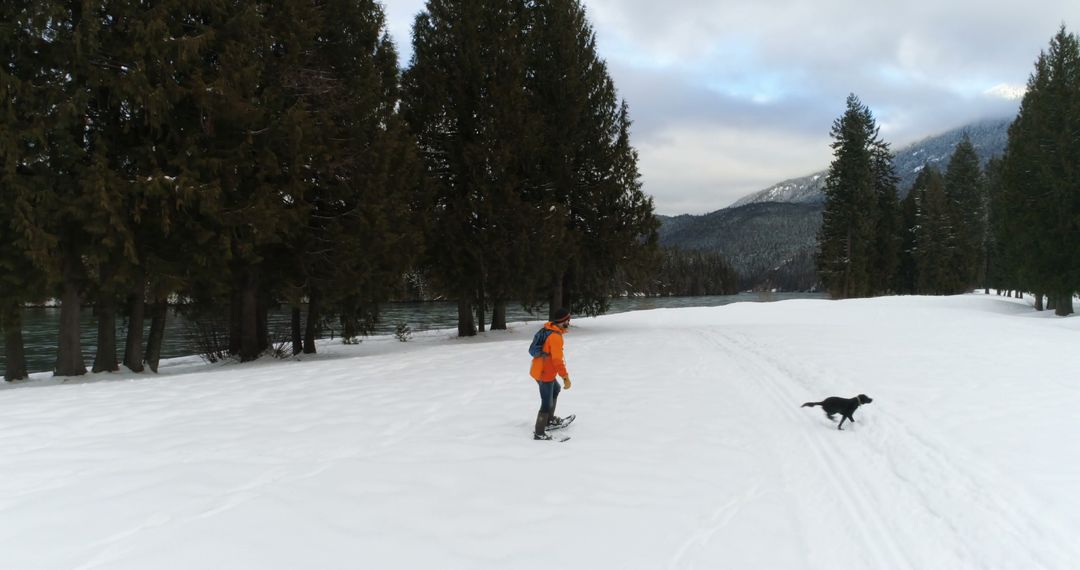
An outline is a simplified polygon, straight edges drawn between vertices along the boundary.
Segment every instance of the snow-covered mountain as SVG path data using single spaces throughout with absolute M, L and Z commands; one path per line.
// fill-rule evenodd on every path
M 665 246 L 694 250 L 718 251 L 727 257 L 740 276 L 740 287 L 791 290 L 804 290 L 817 282 L 813 258 L 824 199 L 823 191 L 826 175 L 824 170 L 804 177 L 787 180 L 738 200 L 732 206 L 700 216 L 685 215 L 661 218 L 660 243 Z M 933 164 L 944 170 L 956 146 L 967 133 L 983 163 L 1004 152 L 1011 118 L 982 121 L 927 138 L 895 152 L 894 164 L 900 180 L 898 186 L 901 199 L 906 196 L 918 173 L 926 164 Z
M 792 203 L 809 203 L 822 202 L 824 198 L 823 190 L 825 181 L 826 171 L 821 171 L 808 176 L 786 180 L 765 189 L 743 197 L 733 203 L 729 208 L 736 208 L 750 204 L 773 202 Z
M 1003 154 L 1007 140 L 1007 129 L 1013 118 L 1001 118 L 982 121 L 954 129 L 939 135 L 932 136 L 895 151 L 894 165 L 900 178 L 899 190 L 901 196 L 905 196 L 918 173 L 927 162 L 944 168 L 956 145 L 966 133 L 974 145 L 977 153 L 984 164 L 993 156 Z M 771 202 L 808 203 L 825 201 L 823 191 L 827 169 L 807 176 L 786 180 L 737 200 L 729 208 L 734 208 L 754 203 Z

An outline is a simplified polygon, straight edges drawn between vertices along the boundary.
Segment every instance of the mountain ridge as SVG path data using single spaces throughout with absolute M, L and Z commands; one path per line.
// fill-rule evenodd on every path
M 799 178 L 789 179 L 744 197 L 727 207 L 702 215 L 657 216 L 661 223 L 658 240 L 662 246 L 691 250 L 718 251 L 728 259 L 740 277 L 740 289 L 811 290 L 817 281 L 814 257 L 825 197 L 823 192 L 827 169 Z M 1011 118 L 982 120 L 922 139 L 895 152 L 894 163 L 899 179 L 898 188 L 901 199 L 906 196 L 919 171 L 927 164 L 935 164 L 944 170 L 956 144 L 968 133 L 982 164 L 1004 152 Z
M 983 165 L 992 157 L 1004 153 L 1008 127 L 1014 118 L 994 118 L 977 121 L 936 135 L 932 135 L 894 151 L 894 165 L 900 178 L 898 186 L 901 197 L 905 196 L 919 170 L 927 163 L 945 165 L 955 146 L 962 138 L 963 134 L 968 134 Z M 785 180 L 759 191 L 747 195 L 735 201 L 727 208 L 733 208 L 752 203 L 775 202 L 807 203 L 824 201 L 824 185 L 828 168 L 806 176 Z

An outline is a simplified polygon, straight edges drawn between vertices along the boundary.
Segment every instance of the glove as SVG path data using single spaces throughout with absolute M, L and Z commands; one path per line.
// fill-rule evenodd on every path
M 563 380 L 563 388 L 567 390 L 571 389 L 571 382 L 569 376 L 565 376 L 561 379 Z

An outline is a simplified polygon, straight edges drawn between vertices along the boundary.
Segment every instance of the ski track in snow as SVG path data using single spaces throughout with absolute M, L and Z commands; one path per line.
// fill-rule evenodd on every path
M 898 568 L 905 569 L 914 568 L 887 528 L 883 525 L 874 509 L 874 502 L 866 491 L 846 474 L 845 461 L 857 460 L 857 458 L 835 458 L 831 461 L 821 439 L 808 431 L 807 425 L 799 426 L 803 417 L 793 403 L 800 399 L 783 385 L 792 381 L 796 376 L 776 365 L 772 356 L 762 354 L 738 336 L 713 329 L 704 335 L 714 346 L 730 356 L 735 365 L 747 372 L 746 378 L 757 380 L 749 400 L 763 403 L 766 412 L 756 414 L 760 421 L 775 421 L 778 416 L 786 418 L 802 434 L 800 439 L 818 468 L 817 472 L 826 475 L 832 491 L 829 496 L 840 504 L 847 515 L 846 526 L 864 536 L 862 544 L 868 546 L 870 559 L 865 567 L 879 569 Z M 793 468 L 789 458 L 787 467 L 804 473 L 806 468 L 801 464 L 808 455 L 795 449 L 788 449 L 797 465 Z M 837 516 L 834 512 L 824 510 L 810 514 L 809 518 Z M 764 389 L 769 397 L 763 399 L 758 391 Z
M 864 429 L 857 442 L 847 442 L 844 456 L 825 443 L 828 437 L 851 437 L 856 434 L 822 432 L 805 424 L 808 410 L 816 420 L 822 416 L 820 408 L 799 409 L 802 400 L 794 389 L 800 385 L 806 388 L 803 394 L 816 393 L 806 380 L 814 375 L 796 369 L 775 355 L 783 353 L 742 336 L 712 329 L 706 335 L 756 382 L 753 388 L 765 390 L 774 397 L 766 400 L 775 403 L 763 417 L 770 418 L 779 413 L 798 424 L 806 448 L 832 487 L 831 497 L 842 505 L 849 521 L 844 524 L 863 535 L 868 568 L 916 570 L 933 567 L 969 567 L 989 549 L 997 552 L 995 568 L 1055 568 L 1053 560 L 1080 560 L 1080 549 L 1074 539 L 1042 520 L 1042 514 L 1029 510 L 1030 500 L 1008 501 L 994 491 L 1003 488 L 992 468 L 952 447 L 935 441 L 882 408 L 880 401 L 859 407 L 854 425 L 847 421 L 847 430 L 854 431 L 872 416 L 874 430 Z M 933 527 L 942 544 L 949 544 L 953 560 L 926 560 L 919 557 L 927 533 L 923 524 Z M 835 516 L 834 512 L 822 511 L 809 518 Z M 791 450 L 794 457 L 802 459 L 806 454 Z M 965 497 L 950 496 L 959 488 Z

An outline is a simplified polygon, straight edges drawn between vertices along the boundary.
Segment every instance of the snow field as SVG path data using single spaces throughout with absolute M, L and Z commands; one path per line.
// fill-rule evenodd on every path
M 115 374 L 102 381 L 37 380 L 0 390 L 0 567 L 17 569 L 276 568 L 833 568 L 1073 568 L 1080 556 L 1074 537 L 1080 529 L 1080 460 L 1076 456 L 1080 319 L 1040 315 L 1016 300 L 974 295 L 948 298 L 906 297 L 836 302 L 809 300 L 634 312 L 575 321 L 565 344 L 574 387 L 560 396 L 558 414 L 578 413 L 567 443 L 533 442 L 530 435 L 538 401 L 525 350 L 537 323 L 512 325 L 512 330 L 456 340 L 449 331 L 419 334 L 408 344 L 384 336 L 353 346 L 328 344 L 305 363 L 267 360 L 243 365 L 203 365 L 189 358 L 171 361 L 159 377 Z M 874 397 L 842 431 L 803 402 L 859 393 Z

